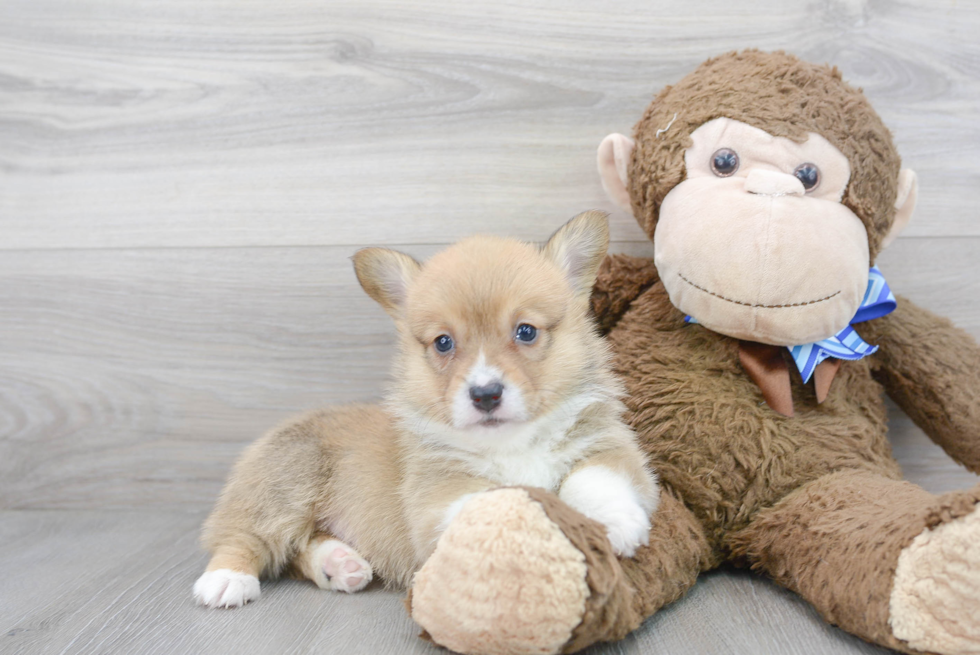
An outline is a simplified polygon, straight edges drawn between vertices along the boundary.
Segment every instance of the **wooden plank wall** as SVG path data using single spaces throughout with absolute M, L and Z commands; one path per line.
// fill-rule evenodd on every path
M 192 533 L 242 446 L 291 413 L 329 403 L 380 397 L 393 337 L 388 319 L 357 287 L 348 257 L 360 246 L 387 244 L 422 258 L 464 235 L 481 232 L 541 240 L 574 213 L 594 207 L 612 211 L 614 250 L 648 255 L 650 246 L 633 221 L 605 200 L 594 169 L 594 148 L 609 131 L 628 132 L 654 93 L 711 55 L 738 48 L 788 49 L 811 61 L 830 61 L 866 92 L 894 133 L 905 163 L 920 174 L 920 206 L 911 227 L 879 261 L 893 288 L 980 336 L 980 38 L 980 5 L 968 2 L 776 1 L 491 2 L 302 0 L 173 0 L 163 3 L 116 0 L 5 0 L 0 5 L 0 511 L 12 542 L 37 533 L 53 554 L 86 518 L 118 527 L 149 513 L 184 536 Z M 97 649 L 100 639 L 72 642 L 109 607 L 96 605 L 91 617 L 50 622 L 55 604 L 14 611 L 35 577 L 20 569 L 22 587 L 0 587 L 0 629 L 32 625 L 22 648 Z M 956 467 L 896 411 L 896 450 L 911 477 L 937 491 L 972 484 L 977 478 Z M 181 555 L 199 565 L 192 538 L 180 538 Z M 785 630 L 777 652 L 795 652 L 793 630 Z M 694 628 L 675 616 L 658 623 L 684 633 Z M 28 564 L 11 546 L 0 561 Z M 820 622 L 806 611 L 789 621 Z

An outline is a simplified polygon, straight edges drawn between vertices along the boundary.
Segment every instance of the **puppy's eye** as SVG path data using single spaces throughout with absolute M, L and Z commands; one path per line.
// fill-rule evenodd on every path
M 739 169 L 739 158 L 736 152 L 728 148 L 721 148 L 712 155 L 710 162 L 711 169 L 716 176 L 723 177 L 727 177 L 732 175 Z
M 531 343 L 535 341 L 537 336 L 537 329 L 533 326 L 527 323 L 518 325 L 515 335 L 515 339 L 524 343 Z
M 811 163 L 804 163 L 795 169 L 794 174 L 802 183 L 806 191 L 808 192 L 817 187 L 820 180 L 820 172 L 818 167 Z
M 434 341 L 434 346 L 437 351 L 441 353 L 447 353 L 453 349 L 454 345 L 453 339 L 448 335 L 443 334 L 437 337 Z

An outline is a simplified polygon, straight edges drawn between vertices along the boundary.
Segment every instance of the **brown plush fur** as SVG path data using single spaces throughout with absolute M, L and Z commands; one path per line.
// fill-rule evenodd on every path
M 599 328 L 604 333 L 608 332 L 628 308 L 633 299 L 659 280 L 659 275 L 653 261 L 649 259 L 625 256 L 606 258 L 603 264 L 603 278 L 609 281 L 615 280 L 615 284 L 596 285 L 591 298 L 591 307 Z
M 726 534 L 745 527 L 759 508 L 769 505 L 804 483 L 841 468 L 868 469 L 896 479 L 901 475 L 884 435 L 886 417 L 880 386 L 871 378 L 868 358 L 843 366 L 825 402 L 818 405 L 815 395 L 794 371 L 792 387 L 796 416 L 790 419 L 776 414 L 762 402 L 762 394 L 740 366 L 737 341 L 695 325 L 685 325 L 683 314 L 673 307 L 659 283 L 639 297 L 609 336 L 616 355 L 617 370 L 627 383 L 629 420 L 642 436 L 641 442 L 664 481 L 674 487 L 705 527 L 713 545 L 727 555 Z
M 652 239 L 661 203 L 668 192 L 685 178 L 684 152 L 691 144 L 690 133 L 713 118 L 726 117 L 762 129 L 773 135 L 803 142 L 811 131 L 822 135 L 849 159 L 853 174 L 842 202 L 863 221 L 868 231 L 872 264 L 894 218 L 900 160 L 893 145 L 891 135 L 863 94 L 843 81 L 838 69 L 805 63 L 790 55 L 750 50 L 710 59 L 675 85 L 666 87 L 652 102 L 635 128 L 636 145 L 629 170 L 630 193 L 634 215 Z M 656 133 L 672 122 L 672 126 L 657 137 Z

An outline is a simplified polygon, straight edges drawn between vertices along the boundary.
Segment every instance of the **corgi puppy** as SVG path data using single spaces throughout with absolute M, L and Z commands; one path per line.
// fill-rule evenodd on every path
M 357 592 L 378 575 L 390 585 L 405 587 L 433 550 L 441 533 L 473 495 L 506 484 L 546 488 L 583 514 L 604 524 L 616 553 L 628 557 L 647 542 L 651 515 L 659 503 L 659 487 L 630 429 L 623 422 L 622 387 L 611 371 L 609 352 L 589 318 L 589 296 L 609 241 L 605 213 L 583 212 L 557 231 L 543 247 L 496 237 L 470 237 L 420 264 L 405 254 L 382 248 L 361 249 L 353 258 L 361 287 L 395 319 L 399 340 L 390 393 L 383 405 L 351 405 L 315 412 L 276 429 L 248 448 L 240 458 L 204 527 L 202 541 L 213 557 L 194 587 L 195 600 L 210 607 L 236 607 L 260 597 L 260 575 L 275 576 L 288 570 L 330 590 Z

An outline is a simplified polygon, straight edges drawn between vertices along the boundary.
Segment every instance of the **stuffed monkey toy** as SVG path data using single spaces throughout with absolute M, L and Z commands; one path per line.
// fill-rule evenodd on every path
M 433 641 L 462 653 L 571 653 L 598 641 L 620 639 L 658 609 L 682 596 L 702 572 L 726 562 L 755 569 L 807 599 L 826 620 L 868 641 L 909 653 L 980 654 L 980 487 L 937 496 L 903 480 L 886 438 L 885 392 L 948 454 L 971 471 L 980 472 L 980 349 L 970 335 L 892 292 L 873 262 L 909 221 L 916 199 L 916 175 L 902 168 L 890 134 L 861 92 L 842 81 L 839 71 L 780 53 L 749 51 L 711 59 L 654 99 L 630 138 L 612 134 L 598 149 L 600 176 L 611 198 L 631 211 L 654 245 L 653 261 L 616 255 L 606 259 L 593 295 L 593 308 L 616 353 L 616 367 L 627 388 L 627 416 L 664 488 L 647 545 L 631 559 L 616 559 L 600 526 L 541 490 L 508 487 L 473 498 L 448 528 L 430 559 L 417 574 L 408 602 L 412 615 Z

